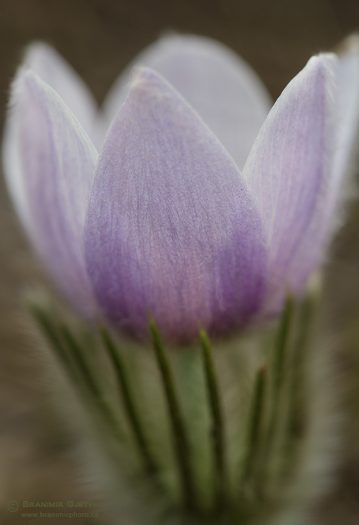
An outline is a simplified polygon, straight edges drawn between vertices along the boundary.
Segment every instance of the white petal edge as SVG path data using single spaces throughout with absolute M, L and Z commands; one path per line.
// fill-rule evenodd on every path
M 290 291 L 296 293 L 301 291 L 311 273 L 324 258 L 327 241 L 326 229 L 331 197 L 331 182 L 333 175 L 336 121 L 335 100 L 336 95 L 335 84 L 336 59 L 334 55 L 328 54 L 311 58 L 305 67 L 287 86 L 273 107 L 260 131 L 246 164 L 243 173 L 259 210 L 265 230 L 269 255 L 269 269 L 271 276 L 271 283 L 268 302 L 276 304 L 282 300 L 284 295 Z
M 85 83 L 79 75 L 65 59 L 53 47 L 46 43 L 38 41 L 31 44 L 26 48 L 23 62 L 23 66 L 33 70 L 39 77 L 56 91 L 63 99 L 65 103 L 73 113 L 94 142 L 96 142 L 96 135 L 97 103 Z
M 89 193 L 93 178 L 98 155 L 95 148 L 77 120 L 54 90 L 33 73 L 22 69 L 18 74 L 12 86 L 12 96 L 5 131 L 3 150 L 3 157 L 5 176 L 8 188 L 24 228 L 37 252 L 40 259 L 54 280 L 56 285 L 82 314 L 88 317 L 94 314 L 94 303 L 84 264 L 83 245 L 83 228 L 87 210 Z
M 336 152 L 334 162 L 334 169 L 332 185 L 332 208 L 331 212 L 332 218 L 329 227 L 334 230 L 341 224 L 344 213 L 346 201 L 356 193 L 354 176 L 358 174 L 359 152 L 359 35 L 352 35 L 343 42 L 338 55 L 337 79 L 338 87 L 338 131 Z

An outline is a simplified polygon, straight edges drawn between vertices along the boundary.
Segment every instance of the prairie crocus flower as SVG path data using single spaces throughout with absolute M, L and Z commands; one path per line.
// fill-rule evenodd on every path
M 28 235 L 59 288 L 84 316 L 94 318 L 100 311 L 113 325 L 140 338 L 146 334 L 149 315 L 154 317 L 167 338 L 176 342 L 192 341 L 201 326 L 213 334 L 226 333 L 280 307 L 287 292 L 301 294 L 309 276 L 322 261 L 331 235 L 341 182 L 348 169 L 357 129 L 358 103 L 347 94 L 358 90 L 358 52 L 354 60 L 345 62 L 331 53 L 312 57 L 302 71 L 290 82 L 271 109 L 268 95 L 254 72 L 243 61 L 216 41 L 192 36 L 166 36 L 145 51 L 131 67 L 118 79 L 99 113 L 85 86 L 54 50 L 43 44 L 31 45 L 14 82 L 4 144 L 5 172 L 10 192 Z

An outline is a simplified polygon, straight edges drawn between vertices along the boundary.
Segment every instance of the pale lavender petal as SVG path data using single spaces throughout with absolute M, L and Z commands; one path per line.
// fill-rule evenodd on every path
M 100 160 L 90 200 L 88 221 L 85 231 L 85 251 L 88 270 L 98 301 L 107 317 L 120 328 L 140 337 L 146 334 L 149 315 L 153 315 L 167 337 L 176 341 L 187 341 L 196 335 L 201 326 L 213 332 L 220 332 L 245 323 L 260 307 L 264 292 L 266 269 L 266 257 L 260 220 L 237 168 L 222 146 L 179 94 L 163 79 L 153 71 L 144 68 L 134 79 L 129 95 L 107 137 Z
M 33 70 L 38 76 L 55 90 L 63 99 L 66 104 L 77 118 L 82 126 L 94 141 L 95 140 L 96 128 L 97 105 L 91 93 L 84 82 L 73 68 L 63 58 L 54 48 L 43 42 L 35 42 L 26 49 L 24 60 L 24 66 Z
M 94 305 L 91 288 L 86 274 L 83 251 L 83 231 L 90 189 L 97 159 L 97 152 L 78 122 L 54 90 L 30 71 L 21 71 L 13 85 L 12 100 L 6 128 L 3 154 L 6 181 L 23 224 L 42 261 L 54 279 L 56 284 L 73 304 L 87 317 L 94 313 Z
M 274 106 L 261 130 L 247 161 L 243 174 L 254 198 L 263 220 L 269 253 L 269 267 L 271 283 L 269 290 L 269 301 L 275 302 L 287 292 L 298 292 L 324 255 L 324 248 L 327 242 L 325 231 L 330 194 L 330 183 L 333 167 L 334 134 L 336 126 L 334 100 L 336 94 L 334 74 L 336 62 L 334 55 L 321 55 L 311 59 L 303 70 L 291 81 Z
M 331 184 L 332 190 L 333 207 L 331 211 L 333 219 L 330 221 L 331 227 L 335 227 L 339 222 L 344 207 L 339 204 L 343 204 L 343 200 L 350 195 L 354 182 L 352 176 L 358 174 L 359 150 L 359 36 L 355 35 L 348 38 L 343 44 L 342 50 L 339 56 L 337 71 L 338 87 L 338 141 L 335 151 L 334 168 L 333 179 Z
M 272 105 L 268 94 L 263 84 L 249 65 L 232 51 L 220 43 L 208 38 L 191 35 L 177 35 L 173 34 L 162 38 L 139 55 L 131 66 L 117 81 L 109 94 L 104 108 L 107 125 L 111 122 L 124 98 L 130 70 L 135 65 L 144 65 L 156 70 L 172 84 L 199 114 L 227 149 L 239 166 L 242 167 L 259 129 Z

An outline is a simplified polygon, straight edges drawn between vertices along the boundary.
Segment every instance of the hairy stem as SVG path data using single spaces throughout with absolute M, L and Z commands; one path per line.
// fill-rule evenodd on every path
M 157 470 L 157 466 L 155 461 L 151 454 L 143 424 L 140 417 L 138 408 L 135 402 L 127 370 L 121 354 L 108 331 L 102 328 L 101 333 L 104 345 L 111 360 L 122 396 L 125 412 L 131 428 L 139 453 L 142 458 L 146 471 L 153 476 Z
M 181 411 L 172 373 L 166 352 L 159 333 L 156 323 L 152 319 L 150 322 L 150 330 L 157 363 L 161 378 L 171 425 L 172 435 L 174 447 L 180 478 L 185 506 L 189 511 L 193 511 L 197 510 L 197 499 L 191 460 L 190 455 L 190 449 L 184 420 Z
M 222 411 L 218 381 L 215 368 L 210 341 L 206 332 L 203 330 L 200 331 L 200 338 L 204 371 L 210 412 L 211 416 L 211 436 L 214 466 L 215 470 L 214 475 L 216 498 L 216 504 L 219 509 L 223 506 L 226 492 L 227 480 L 227 474 L 225 452 L 225 438 L 224 419 Z

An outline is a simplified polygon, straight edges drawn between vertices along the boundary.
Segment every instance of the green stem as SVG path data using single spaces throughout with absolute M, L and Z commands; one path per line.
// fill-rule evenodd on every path
M 73 358 L 84 380 L 85 384 L 95 400 L 100 411 L 103 415 L 113 431 L 115 436 L 119 441 L 123 441 L 123 435 L 119 425 L 119 423 L 110 405 L 104 395 L 100 386 L 94 376 L 90 367 L 85 359 L 81 348 L 74 336 L 65 325 L 61 325 L 60 329 L 65 343 Z
M 120 352 L 113 341 L 112 337 L 106 329 L 102 329 L 101 333 L 105 348 L 111 360 L 122 396 L 125 411 L 137 445 L 138 449 L 143 461 L 145 468 L 149 474 L 153 475 L 157 470 L 157 465 L 152 457 L 138 409 L 135 403 L 127 371 Z
M 224 422 L 218 384 L 210 341 L 206 332 L 202 329 L 200 332 L 200 339 L 204 371 L 206 383 L 208 399 L 211 417 L 211 432 L 212 446 L 215 470 L 215 477 L 214 475 L 217 503 L 217 507 L 222 508 L 226 491 L 227 479 L 227 472 L 225 458 L 225 439 Z
M 171 425 L 172 435 L 176 457 L 182 488 L 185 507 L 191 511 L 197 510 L 197 501 L 196 492 L 190 456 L 190 449 L 186 431 L 185 423 L 182 415 L 175 387 L 173 375 L 168 360 L 156 323 L 152 319 L 149 325 L 156 358 L 161 378 Z
M 289 390 L 288 417 L 288 421 L 286 427 L 285 457 L 289 466 L 290 464 L 291 456 L 295 455 L 296 448 L 298 441 L 305 432 L 306 422 L 306 405 L 308 401 L 307 396 L 306 385 L 308 369 L 308 352 L 310 348 L 313 334 L 318 303 L 318 294 L 315 290 L 308 293 L 300 307 L 299 311 L 296 342 L 293 346 L 293 354 L 291 362 Z
M 274 452 L 283 405 L 283 390 L 285 379 L 287 364 L 287 357 L 292 339 L 292 329 L 294 313 L 294 306 L 292 298 L 288 297 L 287 301 L 281 317 L 275 342 L 273 359 L 270 364 L 269 373 L 271 380 L 271 394 L 270 398 L 268 419 L 261 456 L 261 463 L 263 467 L 256 483 L 258 493 L 263 497 L 270 486 L 268 483 L 268 477 L 273 477 L 273 471 L 277 458 Z
M 63 366 L 65 366 L 70 374 L 73 375 L 73 363 L 72 363 L 69 355 L 63 345 L 63 342 L 56 328 L 51 321 L 49 317 L 41 308 L 34 304 L 30 304 L 29 309 L 40 329 L 45 336 Z
M 267 373 L 267 369 L 263 366 L 258 370 L 256 375 L 248 423 L 247 446 L 242 468 L 241 477 L 241 483 L 247 483 L 251 478 L 253 474 L 258 449 L 260 433 L 262 427 L 264 411 L 264 401 Z
M 272 391 L 271 408 L 268 429 L 267 441 L 266 448 L 268 453 L 271 448 L 278 425 L 278 420 L 280 413 L 281 404 L 280 402 L 285 376 L 285 372 L 287 360 L 287 355 L 289 350 L 291 339 L 291 332 L 294 314 L 294 306 L 292 298 L 289 297 L 286 304 L 282 315 L 275 345 L 272 367 L 273 390 Z
M 48 341 L 51 347 L 69 375 L 74 385 L 79 388 L 84 400 L 85 393 L 83 387 L 90 391 L 96 402 L 101 412 L 105 417 L 114 432 L 117 439 L 122 440 L 123 436 L 118 423 L 117 419 L 107 401 L 103 396 L 101 389 L 94 378 L 90 369 L 82 354 L 82 350 L 74 337 L 66 326 L 56 326 L 51 320 L 49 315 L 38 305 L 30 304 L 30 310 L 40 329 Z

